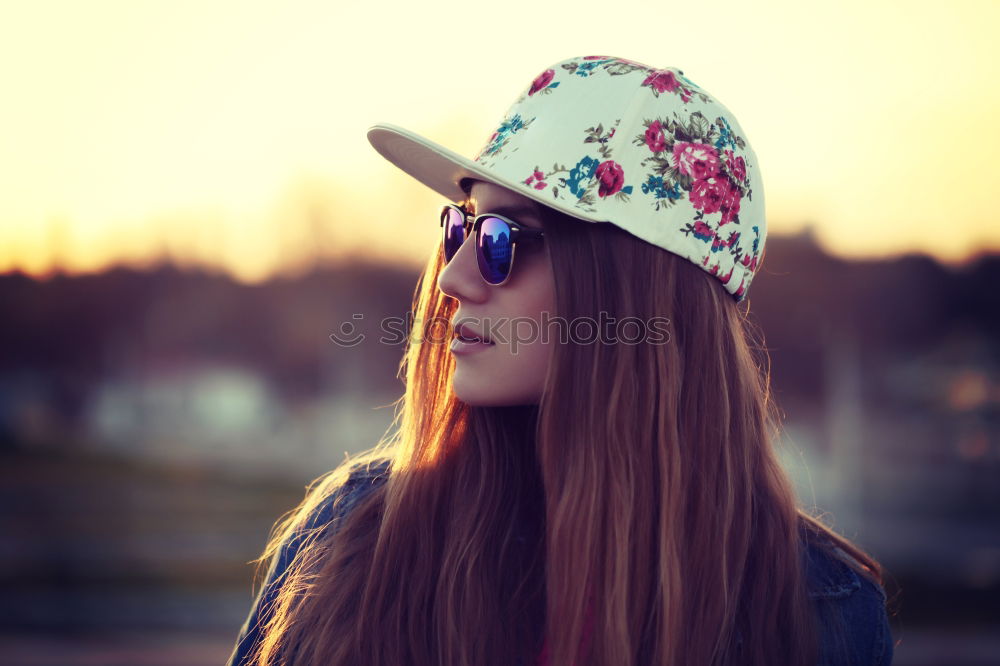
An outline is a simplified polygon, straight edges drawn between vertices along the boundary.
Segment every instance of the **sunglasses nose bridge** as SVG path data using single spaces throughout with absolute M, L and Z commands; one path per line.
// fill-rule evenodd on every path
M 460 301 L 466 301 L 474 303 L 483 303 L 489 298 L 489 286 L 483 277 L 477 256 L 474 237 L 471 243 L 467 242 L 470 238 L 465 238 L 461 244 L 456 247 L 450 259 L 447 259 L 438 277 L 438 288 L 445 294 Z
M 462 209 L 453 205 L 449 205 L 442 210 L 440 218 L 440 225 L 442 229 L 441 241 L 446 261 L 450 262 L 470 235 L 469 215 Z M 461 227 L 457 223 L 456 216 L 460 215 L 462 220 Z
M 466 216 L 458 240 L 451 245 L 453 245 L 451 257 L 447 262 L 451 263 L 455 261 L 459 258 L 460 253 L 472 253 L 471 262 L 478 267 L 478 260 L 476 256 L 476 236 L 470 216 Z

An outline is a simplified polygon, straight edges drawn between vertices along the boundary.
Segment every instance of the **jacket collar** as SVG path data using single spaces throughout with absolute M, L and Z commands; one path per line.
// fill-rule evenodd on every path
M 832 544 L 818 544 L 810 542 L 805 547 L 803 557 L 807 581 L 808 592 L 810 599 L 834 599 L 848 596 L 861 587 L 861 582 L 856 571 L 843 560 L 854 560 L 846 552 Z

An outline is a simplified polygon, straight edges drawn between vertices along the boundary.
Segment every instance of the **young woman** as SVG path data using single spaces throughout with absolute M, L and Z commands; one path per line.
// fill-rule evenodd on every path
M 731 112 L 677 69 L 657 69 L 619 58 L 592 56 L 562 61 L 543 71 L 520 95 L 474 161 L 391 125 L 374 126 L 368 136 L 379 153 L 451 201 L 442 211 L 443 244 L 425 267 L 414 300 L 415 322 L 403 364 L 407 386 L 392 436 L 317 481 L 299 508 L 281 523 L 261 560 L 272 563 L 265 584 L 240 635 L 230 664 L 533 665 L 890 664 L 893 650 L 878 562 L 801 510 L 772 447 L 780 426 L 742 302 L 761 260 L 766 232 L 762 186 L 756 157 Z

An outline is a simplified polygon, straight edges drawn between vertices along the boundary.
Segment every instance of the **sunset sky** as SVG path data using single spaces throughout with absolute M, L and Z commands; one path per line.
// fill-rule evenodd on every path
M 437 242 L 436 208 L 441 199 L 377 156 L 364 137 L 368 125 L 381 121 L 402 125 L 467 155 L 474 155 L 520 90 L 551 63 L 572 56 L 608 53 L 660 67 L 675 66 L 734 111 L 761 161 L 771 233 L 793 232 L 811 224 L 829 252 L 866 258 L 921 250 L 953 263 L 985 250 L 1000 250 L 1000 220 L 997 213 L 1000 94 L 1000 1 L 960 0 L 951 3 L 848 1 L 834 3 L 770 2 L 576 2 L 570 3 L 378 2 L 210 0 L 31 0 L 0 8 L 0 192 L 0 272 L 94 271 L 117 262 L 140 266 L 166 256 L 183 265 L 213 266 L 252 282 L 315 260 L 357 253 L 421 263 Z

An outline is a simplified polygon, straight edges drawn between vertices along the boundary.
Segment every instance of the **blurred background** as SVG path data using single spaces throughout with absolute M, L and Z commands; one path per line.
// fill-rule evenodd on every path
M 395 375 L 403 347 L 375 342 L 381 317 L 406 315 L 420 266 L 438 246 L 437 196 L 393 168 L 368 146 L 364 130 L 380 120 L 400 124 L 471 157 L 485 143 L 509 104 L 549 64 L 571 56 L 609 53 L 657 66 L 675 66 L 734 111 L 759 157 L 767 191 L 769 253 L 750 293 L 751 314 L 765 334 L 774 389 L 787 421 L 781 451 L 804 504 L 872 553 L 887 568 L 897 664 L 1000 665 L 1000 223 L 997 212 L 1000 93 L 997 86 L 999 3 L 991 0 L 953 2 L 711 3 L 644 2 L 494 5 L 451 2 L 403 3 L 39 0 L 0 7 L 0 511 L 0 664 L 218 664 L 225 661 L 252 601 L 253 566 L 274 521 L 303 497 L 305 484 L 383 436 L 403 387 Z M 348 321 L 369 339 L 349 349 L 329 340 Z

